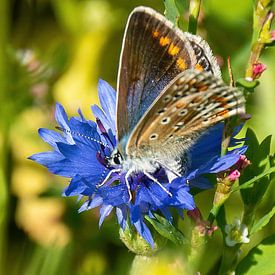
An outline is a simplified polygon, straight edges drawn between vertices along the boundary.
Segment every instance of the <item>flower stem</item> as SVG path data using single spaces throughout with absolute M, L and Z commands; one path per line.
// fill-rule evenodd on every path
M 0 222 L 0 274 L 5 274 L 6 252 L 6 241 L 8 209 L 8 187 L 7 164 L 9 152 L 9 113 L 5 112 L 9 109 L 9 102 L 7 102 L 8 84 L 7 80 L 8 78 L 7 58 L 6 47 L 8 39 L 8 26 L 9 4 L 9 0 L 0 0 L 0 16 L 1 20 L 0 25 L 0 92 L 1 112 L 0 116 L 3 118 L 0 124 L 0 149 L 1 153 L 0 158 Z
M 190 0 L 189 11 L 189 17 L 188 28 L 188 32 L 193 33 L 191 34 L 196 34 L 197 30 L 197 25 L 199 13 L 200 12 L 201 0 Z
M 235 246 L 231 247 L 226 246 L 226 244 L 224 244 L 222 259 L 218 275 L 231 274 L 235 274 L 233 273 L 236 267 L 238 261 L 240 248 L 241 244 L 236 244 Z
M 253 17 L 253 32 L 251 46 L 251 51 L 245 75 L 246 78 L 253 78 L 253 65 L 257 63 L 262 52 L 266 44 L 270 43 L 270 29 L 271 25 L 274 15 L 271 11 L 273 0 L 258 0 L 255 5 Z

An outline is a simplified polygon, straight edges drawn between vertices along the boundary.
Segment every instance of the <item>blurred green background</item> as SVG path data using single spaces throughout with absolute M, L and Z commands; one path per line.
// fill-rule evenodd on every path
M 32 154 L 50 149 L 40 139 L 37 133 L 38 127 L 54 128 L 56 124 L 54 120 L 54 102 L 59 101 L 70 115 L 76 115 L 78 107 L 82 109 L 87 118 L 91 118 L 90 105 L 98 103 L 97 92 L 97 83 L 99 78 L 106 80 L 115 88 L 122 37 L 128 15 L 134 7 L 141 5 L 149 6 L 163 13 L 164 7 L 162 0 L 141 1 L 131 0 L 0 0 L 0 65 L 1 123 L 0 144 L 1 148 L 0 201 L 0 250 L 1 255 L 0 274 L 90 274 L 94 275 L 107 274 L 128 274 L 134 255 L 127 250 L 119 240 L 117 223 L 114 216 L 110 216 L 99 231 L 98 224 L 98 214 L 97 210 L 78 214 L 77 210 L 79 205 L 74 199 L 62 198 L 61 194 L 68 181 L 52 175 L 45 169 L 26 159 Z M 244 76 L 249 50 L 252 28 L 252 0 L 204 0 L 200 18 L 199 32 L 209 43 L 219 61 L 224 73 L 224 79 L 228 80 L 226 60 L 230 55 L 235 78 Z M 252 114 L 252 118 L 248 123 L 256 132 L 260 140 L 270 134 L 275 134 L 275 50 L 267 49 L 260 60 L 269 67 L 261 79 L 261 84 L 248 102 L 248 113 Z M 215 274 L 215 265 L 219 258 L 222 246 L 218 231 L 210 242 L 202 266 L 203 274 Z M 240 197 L 236 194 L 228 202 L 226 206 L 229 222 L 240 215 L 242 207 Z M 209 190 L 199 194 L 195 199 L 206 217 L 212 204 L 213 190 Z M 270 187 L 268 194 L 259 206 L 259 215 L 268 211 L 274 203 L 274 187 Z M 254 244 L 275 230 L 275 219 L 257 237 Z M 163 264 L 149 274 L 170 274 L 165 259 Z M 188 234 L 189 221 L 185 219 L 179 226 Z M 243 252 L 244 256 L 253 242 Z M 187 0 L 181 0 L 188 7 Z M 273 139 L 273 153 L 275 150 L 275 144 Z

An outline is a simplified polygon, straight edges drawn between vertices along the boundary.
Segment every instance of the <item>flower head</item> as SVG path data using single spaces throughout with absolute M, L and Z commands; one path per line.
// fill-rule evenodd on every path
M 233 223 L 234 224 L 227 224 L 225 227 L 225 231 L 227 235 L 225 239 L 226 244 L 231 247 L 236 245 L 238 243 L 249 243 L 250 239 L 248 237 L 248 229 L 246 225 L 245 224 L 241 224 L 241 222 L 239 219 L 235 219 Z
M 261 75 L 267 68 L 265 64 L 261 63 L 254 63 L 252 69 L 253 67 L 253 73 L 252 77 L 253 81 L 254 79 L 258 79 Z
M 98 86 L 101 109 L 97 106 L 92 106 L 93 113 L 97 121 L 86 120 L 79 110 L 79 116 L 68 119 L 64 109 L 60 104 L 56 104 L 56 119 L 60 132 L 44 129 L 39 129 L 39 134 L 43 140 L 52 146 L 53 151 L 34 154 L 31 159 L 47 167 L 52 173 L 66 177 L 71 178 L 70 184 L 64 191 L 64 196 L 77 196 L 86 200 L 78 211 L 100 207 L 100 215 L 99 224 L 101 225 L 106 217 L 115 209 L 118 222 L 124 231 L 128 220 L 136 229 L 139 234 L 153 247 L 154 243 L 151 233 L 144 220 L 145 214 L 154 219 L 154 213 L 158 211 L 168 220 L 172 222 L 171 208 L 176 208 L 181 215 L 182 210 L 191 210 L 195 208 L 193 197 L 189 192 L 191 187 L 208 188 L 213 185 L 202 176 L 208 173 L 218 173 L 227 169 L 238 161 L 245 148 L 238 149 L 230 152 L 225 156 L 220 157 L 220 147 L 223 125 L 218 124 L 201 137 L 189 152 L 191 162 L 185 175 L 169 180 L 165 170 L 161 168 L 154 173 L 154 180 L 141 172 L 139 172 L 127 179 L 127 172 L 116 168 L 116 158 L 112 157 L 114 163 L 109 162 L 114 153 L 117 144 L 115 124 L 116 108 L 116 93 L 111 86 L 101 79 Z M 233 144 L 237 142 L 232 139 Z

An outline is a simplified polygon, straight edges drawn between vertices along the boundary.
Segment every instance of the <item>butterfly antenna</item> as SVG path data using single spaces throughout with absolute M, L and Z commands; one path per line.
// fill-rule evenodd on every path
M 93 138 L 82 134 L 78 132 L 73 131 L 57 126 L 55 128 L 65 133 L 66 133 L 77 136 L 82 137 L 86 139 L 90 140 L 106 147 L 110 149 L 112 149 L 109 145 L 105 143 Z
M 172 193 L 167 190 L 159 181 L 150 174 L 145 171 L 143 173 L 150 179 L 163 189 L 163 191 L 164 191 L 171 197 L 172 197 Z

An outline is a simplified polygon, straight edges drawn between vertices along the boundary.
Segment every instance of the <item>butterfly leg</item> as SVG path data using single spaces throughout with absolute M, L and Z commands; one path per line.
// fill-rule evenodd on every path
M 105 178 L 102 182 L 96 185 L 96 188 L 98 188 L 104 185 L 109 179 L 113 173 L 116 173 L 121 172 L 121 169 L 112 169 L 112 171 L 111 169 Z
M 128 180 L 128 178 L 132 173 L 133 171 L 132 170 L 128 170 L 126 174 L 125 175 L 125 181 L 129 195 L 129 199 L 128 203 L 129 202 L 132 200 L 132 196 L 130 184 Z
M 161 183 L 150 174 L 145 171 L 143 173 L 150 179 L 158 185 L 171 197 L 172 197 L 172 195 Z

